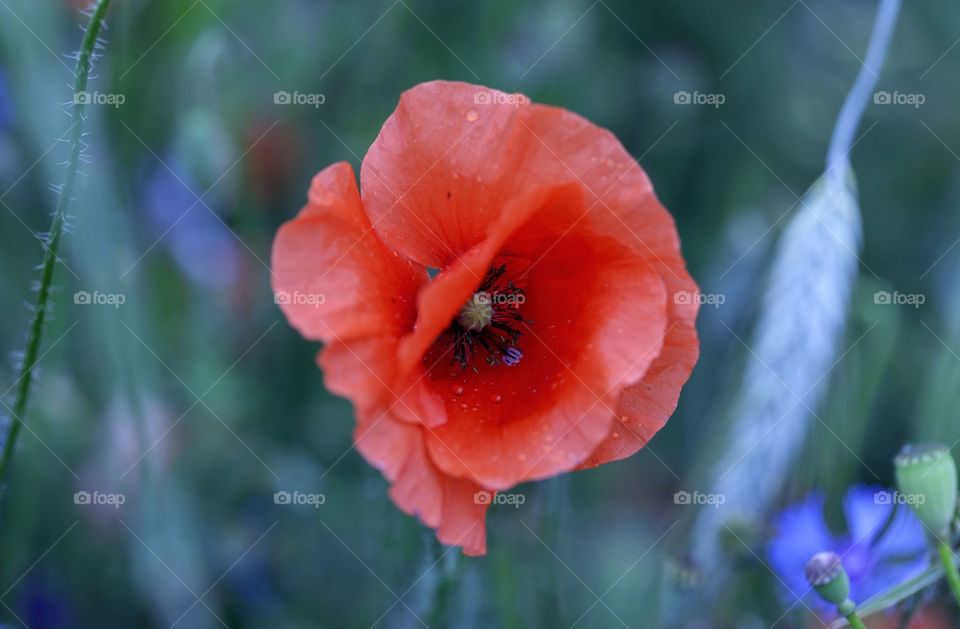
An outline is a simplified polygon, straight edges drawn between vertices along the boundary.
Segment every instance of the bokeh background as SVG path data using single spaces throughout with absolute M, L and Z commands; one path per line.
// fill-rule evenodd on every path
M 922 106 L 869 103 L 850 158 L 858 179 L 864 238 L 831 369 L 796 438 L 757 444 L 784 457 L 777 469 L 736 469 L 746 492 L 758 477 L 774 474 L 778 496 L 730 536 L 720 530 L 722 573 L 698 568 L 702 512 L 715 506 L 675 504 L 676 491 L 708 491 L 730 433 L 744 428 L 730 410 L 754 356 L 748 348 L 776 245 L 804 193 L 821 173 L 834 120 L 863 59 L 877 3 L 868 0 L 477 2 L 401 0 L 383 2 L 175 0 L 114 2 L 90 91 L 123 96 L 123 104 L 87 107 L 88 152 L 58 270 L 55 316 L 46 330 L 38 383 L 0 508 L 0 620 L 4 627 L 612 627 L 821 627 L 810 610 L 785 596 L 765 551 L 779 510 L 819 488 L 826 497 L 826 522 L 841 534 L 846 525 L 839 501 L 850 484 L 892 485 L 891 458 L 905 440 L 960 440 L 960 318 L 956 317 L 960 245 L 960 124 L 956 78 L 960 73 L 960 4 L 938 0 L 904 5 L 877 89 L 925 96 Z M 437 77 L 483 84 L 570 109 L 613 131 L 646 170 L 677 223 L 688 265 L 704 292 L 725 298 L 700 310 L 701 359 L 671 420 L 647 448 L 628 460 L 516 489 L 526 501 L 489 510 L 487 557 L 467 559 L 436 544 L 430 531 L 392 506 L 384 479 L 351 448 L 351 407 L 325 391 L 311 345 L 286 325 L 271 295 L 268 264 L 272 235 L 302 206 L 311 175 L 335 160 L 358 164 L 404 89 Z M 7 357 L 22 351 L 41 248 L 63 173 L 73 62 L 86 20 L 71 3 L 52 0 L 0 0 L 0 350 Z M 274 504 L 275 491 L 323 493 L 319 508 Z M 75 504 L 77 491 L 124 495 L 122 506 Z M 923 305 L 876 304 L 874 294 L 881 290 L 923 296 Z M 720 107 L 674 102 L 680 90 L 724 96 Z M 324 95 L 319 106 L 274 103 L 280 91 Z M 122 305 L 77 304 L 76 291 L 122 296 Z M 0 393 L 16 381 L 15 357 L 0 367 Z M 802 369 L 808 354 L 800 348 L 791 367 Z

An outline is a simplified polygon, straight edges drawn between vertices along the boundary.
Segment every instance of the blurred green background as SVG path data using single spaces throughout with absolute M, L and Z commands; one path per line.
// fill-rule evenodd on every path
M 758 294 L 778 236 L 801 195 L 821 173 L 833 122 L 861 63 L 877 3 L 866 1 L 515 2 L 132 0 L 114 3 L 90 91 L 123 96 L 121 106 L 88 106 L 88 150 L 57 275 L 56 316 L 46 330 L 38 383 L 0 508 L 0 620 L 4 627 L 503 627 L 572 626 L 796 627 L 820 624 L 801 605 L 789 612 L 776 593 L 777 581 L 762 560 L 766 523 L 748 530 L 725 556 L 734 575 L 711 596 L 683 598 L 683 589 L 711 579 L 693 568 L 691 523 L 705 506 L 677 506 L 672 496 L 712 462 L 731 422 L 723 413 L 751 356 L 742 346 L 757 318 Z M 724 305 L 700 310 L 701 358 L 671 420 L 647 448 L 629 460 L 519 488 L 527 502 L 488 511 L 488 556 L 466 559 L 437 546 L 430 531 L 391 505 L 382 476 L 351 449 L 351 407 L 324 390 L 314 352 L 283 320 L 269 290 L 269 251 L 275 230 L 301 207 L 311 175 L 334 161 L 359 162 L 404 89 L 436 77 L 483 84 L 570 109 L 613 131 L 647 171 L 660 198 L 676 217 L 688 265 L 705 293 L 727 295 Z M 859 183 L 864 232 L 858 279 L 819 416 L 786 476 L 778 508 L 820 486 L 834 500 L 852 482 L 891 485 L 890 458 L 906 439 L 960 440 L 955 411 L 960 391 L 960 323 L 956 291 L 960 264 L 960 136 L 956 84 L 960 64 L 960 4 L 943 0 L 905 5 L 877 89 L 925 95 L 922 107 L 869 104 L 851 158 Z M 22 352 L 44 232 L 57 198 L 48 186 L 62 180 L 73 64 L 85 20 L 70 3 L 51 0 L 1 0 L 0 25 L 0 353 Z M 925 295 L 922 307 L 876 307 L 877 289 Z M 274 491 L 324 493 L 321 507 L 276 505 Z M 720 107 L 675 104 L 680 90 L 724 95 Z M 77 491 L 124 494 L 120 506 L 74 504 Z M 324 95 L 321 105 L 274 104 L 277 91 Z M 74 303 L 77 291 L 124 296 L 120 306 Z M 0 393 L 16 381 L 15 359 L 0 368 Z

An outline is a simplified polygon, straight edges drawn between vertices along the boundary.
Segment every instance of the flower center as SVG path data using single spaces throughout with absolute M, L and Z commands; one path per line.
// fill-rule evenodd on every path
M 457 322 L 468 331 L 481 331 L 487 326 L 491 324 L 494 313 L 494 308 L 488 295 L 483 292 L 476 292 L 461 308 L 457 316 Z
M 518 310 L 525 300 L 524 291 L 509 281 L 504 284 L 501 280 L 506 272 L 506 265 L 491 267 L 477 291 L 462 307 L 443 336 L 453 349 L 452 363 L 464 368 L 470 365 L 475 358 L 481 357 L 491 366 L 498 364 L 515 365 L 523 357 L 518 345 L 521 332 L 515 327 L 524 321 Z

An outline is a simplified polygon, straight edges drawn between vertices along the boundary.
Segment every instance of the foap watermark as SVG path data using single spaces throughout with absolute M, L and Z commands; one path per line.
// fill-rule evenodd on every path
M 918 108 L 925 103 L 925 95 L 921 93 L 903 93 L 896 90 L 892 93 L 885 91 L 879 91 L 874 93 L 873 103 L 880 105 L 906 105 Z
M 918 506 L 925 503 L 926 499 L 925 494 L 907 494 L 896 491 L 891 492 L 889 491 L 881 490 L 874 493 L 874 503 L 880 505 L 885 505 L 890 504 Z
M 105 493 L 97 491 L 90 492 L 82 490 L 76 492 L 73 497 L 74 504 L 81 505 L 108 505 L 118 509 L 126 500 L 124 493 Z
M 78 305 L 109 305 L 118 308 L 125 303 L 126 299 L 125 295 L 121 293 L 103 293 L 99 291 L 87 292 L 89 291 L 78 291 L 74 293 L 74 303 Z
M 321 505 L 325 503 L 325 495 L 321 493 L 308 493 L 297 491 L 290 492 L 286 491 L 279 491 L 274 493 L 273 499 L 275 504 L 282 505 L 309 505 L 316 509 Z
M 303 93 L 298 91 L 290 92 L 282 91 L 275 92 L 273 98 L 274 104 L 281 105 L 307 105 L 316 108 L 325 103 L 325 95 L 321 93 Z
M 474 93 L 474 104 L 481 105 L 500 105 L 505 104 L 517 106 L 528 103 L 529 101 L 528 97 L 521 93 L 510 94 L 489 90 L 481 90 Z
M 497 505 L 504 504 L 511 505 L 518 509 L 521 505 L 525 503 L 525 495 L 520 493 L 489 492 L 481 489 L 474 494 L 474 503 L 478 505 Z
M 690 92 L 683 90 L 675 92 L 673 99 L 674 104 L 683 105 L 709 105 L 718 108 L 725 103 L 725 95 L 721 93 L 703 93 L 698 91 Z
M 925 303 L 925 295 L 921 293 L 914 294 L 895 291 L 892 293 L 888 291 L 877 291 L 874 295 L 874 303 L 880 305 L 903 305 L 912 306 L 918 308 Z
M 716 493 L 702 493 L 698 491 L 691 492 L 683 491 L 679 491 L 674 494 L 674 503 L 678 505 L 710 505 L 716 508 L 725 503 L 726 499 L 724 494 Z
M 522 305 L 525 301 L 525 295 L 521 292 L 497 292 L 489 293 L 485 291 L 479 291 L 474 294 L 473 300 L 475 304 Z
M 277 291 L 274 295 L 274 303 L 281 305 L 306 305 L 318 308 L 325 303 L 325 295 L 320 293 L 302 293 L 298 291 L 289 292 L 287 291 Z
M 125 103 L 125 95 L 121 93 L 104 93 L 97 91 L 91 92 L 82 91 L 74 93 L 73 104 L 92 105 L 109 105 L 118 108 Z
M 682 291 L 677 291 L 673 296 L 674 303 L 680 305 L 698 304 L 703 305 L 710 305 L 716 308 L 725 303 L 725 295 L 721 294 L 707 294 L 698 292 Z

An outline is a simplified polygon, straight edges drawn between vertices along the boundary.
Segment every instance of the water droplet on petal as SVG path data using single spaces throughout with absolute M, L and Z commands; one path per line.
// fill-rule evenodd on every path
M 613 432 L 612 435 L 613 438 L 616 439 L 620 438 L 620 434 L 617 432 Z
M 455 385 L 451 387 L 451 390 L 453 394 L 458 396 L 462 395 L 464 392 L 463 386 Z
M 467 112 L 466 117 L 467 121 L 472 122 L 476 121 L 478 118 L 478 114 L 474 109 L 473 111 L 472 109 Z
M 491 396 L 491 402 L 496 403 L 501 403 L 502 399 L 502 396 L 498 394 L 495 394 Z

